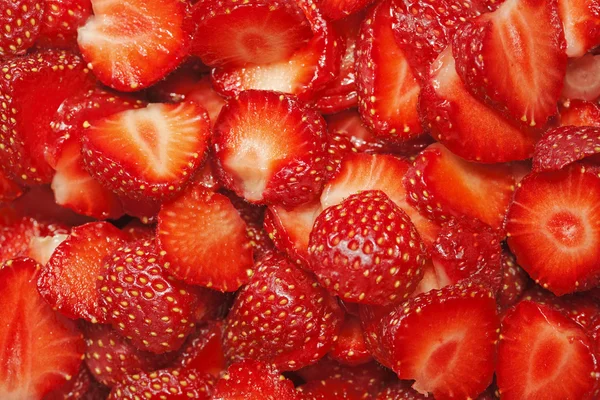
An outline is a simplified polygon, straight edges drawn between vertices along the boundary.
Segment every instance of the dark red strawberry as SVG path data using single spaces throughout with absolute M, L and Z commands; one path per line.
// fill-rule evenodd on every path
M 44 0 L 44 12 L 39 37 L 36 43 L 38 46 L 52 48 L 77 49 L 77 29 L 84 24 L 92 14 L 92 4 L 90 0 Z
M 502 281 L 500 289 L 497 294 L 496 299 L 498 306 L 502 309 L 506 309 L 516 303 L 522 296 L 529 285 L 530 280 L 527 274 L 517 263 L 514 255 L 507 250 L 503 250 L 501 258 L 502 268 Z
M 496 372 L 497 382 L 501 398 L 509 400 L 517 399 L 522 400 L 544 399 L 553 400 L 570 398 L 586 400 L 596 398 L 594 391 L 597 384 L 597 361 L 592 349 L 592 343 L 581 327 L 550 307 L 530 301 L 522 301 L 503 318 L 501 337 L 498 348 L 498 364 Z
M 40 28 L 44 11 L 44 2 L 40 0 L 7 0 L 2 2 L 2 9 L 0 13 L 0 27 L 2 27 L 2 35 L 0 38 L 0 60 L 5 59 L 9 59 L 15 56 L 24 54 L 29 48 L 33 46 L 40 32 Z
M 501 228 L 515 187 L 515 182 L 510 165 L 485 165 L 468 162 L 450 152 L 446 147 L 436 142 L 419 154 L 411 167 L 407 172 L 403 180 L 407 193 L 407 201 L 424 215 L 440 223 L 447 221 L 453 217 L 460 217 L 465 216 L 477 219 L 495 228 Z
M 319 0 L 317 3 L 325 17 L 331 20 L 341 20 L 350 16 L 357 15 L 361 9 L 362 10 L 373 2 L 369 0 Z
M 435 290 L 416 297 L 399 306 L 381 322 L 383 329 L 383 344 L 390 357 L 391 366 L 401 379 L 415 380 L 413 388 L 423 394 L 432 393 L 436 399 L 473 398 L 486 389 L 491 382 L 494 371 L 496 347 L 500 325 L 493 293 L 485 286 L 478 286 L 470 283 L 450 286 L 440 290 Z
M 347 198 L 338 205 L 325 209 L 316 220 L 309 241 L 309 269 L 315 273 L 321 284 L 331 292 L 347 301 L 368 304 L 386 305 L 405 300 L 415 288 L 423 273 L 422 268 L 425 261 L 425 248 L 416 229 L 407 214 L 394 203 L 382 191 L 363 191 Z
M 547 131 L 544 136 L 536 145 L 533 160 L 533 172 L 558 170 L 577 161 L 596 155 L 600 153 L 600 127 L 582 126 L 561 126 Z
M 0 268 L 0 306 L 3 311 L 3 322 L 0 328 L 0 397 L 4 399 L 39 399 L 63 385 L 78 374 L 84 349 L 83 337 L 72 322 L 62 318 L 38 295 L 36 287 L 40 267 L 34 260 L 21 258 L 6 262 Z
M 336 301 L 325 289 L 319 286 L 312 276 L 296 267 L 280 254 L 273 254 L 264 258 L 258 265 L 249 283 L 239 292 L 225 323 L 224 344 L 225 355 L 230 361 L 248 358 L 271 363 L 283 370 L 296 370 L 315 362 L 329 351 L 340 329 L 343 317 L 343 313 Z
M 18 183 L 29 185 L 50 182 L 53 173 L 44 156 L 51 123 L 58 108 L 65 99 L 86 92 L 93 84 L 93 79 L 81 58 L 71 53 L 57 50 L 48 50 L 9 60 L 0 66 L 4 78 L 0 83 L 0 103 L 2 107 L 0 123 L 0 153 L 4 159 L 3 166 L 6 173 Z M 39 96 L 44 92 L 43 101 Z
M 157 222 L 158 214 L 161 208 L 161 201 L 149 199 L 150 198 L 139 199 L 135 199 L 123 196 L 121 196 L 120 201 L 123 207 L 123 211 L 128 215 L 137 218 L 144 224 L 154 224 Z
M 253 261 L 252 248 L 246 233 L 246 224 L 228 198 L 221 194 L 208 191 L 200 187 L 190 187 L 183 195 L 164 205 L 158 216 L 157 243 L 161 258 L 170 273 L 190 284 L 206 286 L 222 291 L 235 291 L 243 284 L 247 282 L 252 273 Z
M 596 205 L 600 198 L 600 177 L 577 163 L 557 171 L 530 174 L 520 182 L 507 216 L 506 228 L 510 250 L 515 254 L 518 263 L 536 282 L 557 295 L 586 290 L 598 285 L 600 277 L 597 266 L 600 261 L 600 219 Z
M 558 11 L 564 31 L 566 42 L 566 54 L 570 57 L 580 57 L 593 48 L 600 45 L 600 12 L 597 0 L 558 0 Z
M 327 153 L 327 163 L 325 180 L 328 181 L 334 176 L 335 176 L 341 167 L 342 161 L 347 154 L 353 153 L 357 153 L 357 150 L 348 136 L 334 132 L 330 132 L 328 136 Z
M 0 170 L 0 203 L 7 203 L 12 201 L 19 197 L 23 194 L 23 188 L 6 175 L 4 171 Z
M 593 126 L 600 127 L 600 106 L 592 102 L 576 100 L 564 101 L 560 110 L 560 122 L 562 126 L 566 126 L 570 125 L 577 126 Z
M 182 347 L 176 359 L 172 365 L 176 365 L 187 369 L 192 368 L 202 373 L 206 373 L 217 377 L 225 370 L 226 364 L 221 341 L 222 333 L 222 322 L 209 322 L 208 324 L 199 328 L 189 336 L 186 342 Z
M 381 364 L 389 368 L 391 367 L 393 361 L 389 358 L 389 354 L 383 346 L 383 327 L 381 323 L 394 309 L 394 305 L 385 307 L 368 305 L 361 305 L 359 308 L 359 316 L 365 341 L 370 352 L 374 359 Z
M 133 242 L 139 240 L 150 240 L 154 239 L 155 235 L 155 227 L 150 225 L 146 225 L 142 223 L 139 220 L 135 219 L 126 224 L 121 230 L 128 235 L 129 241 Z
M 412 388 L 410 383 L 406 381 L 397 381 L 386 386 L 377 396 L 374 400 L 428 400 L 429 397 L 420 393 Z
M 364 364 L 372 360 L 370 353 L 368 350 L 364 339 L 360 321 L 357 317 L 347 314 L 342 325 L 338 338 L 329 353 L 329 356 L 342 364 L 354 366 Z
M 230 101 L 224 107 L 215 125 L 213 138 L 214 152 L 220 175 L 225 186 L 250 202 L 259 203 L 278 204 L 291 207 L 313 200 L 319 195 L 323 184 L 322 178 L 325 171 L 325 123 L 320 115 L 306 107 L 295 98 L 278 92 L 260 91 L 246 91 Z
M 67 239 L 58 246 L 41 272 L 37 283 L 39 292 L 46 301 L 56 310 L 70 318 L 82 318 L 92 322 L 101 322 L 105 319 L 99 303 L 102 294 L 96 290 L 96 283 L 103 270 L 105 257 L 109 256 L 127 240 L 127 236 L 117 228 L 107 222 L 96 222 L 87 224 L 74 228 Z
M 278 400 L 300 400 L 296 394 L 293 383 L 289 380 L 285 378 L 273 367 L 264 363 L 252 360 L 244 360 L 230 366 L 227 371 L 216 384 L 212 400 L 251 399 Z
M 193 179 L 194 184 L 199 185 L 209 190 L 216 191 L 222 188 L 222 184 L 217 177 L 215 170 L 215 166 L 212 160 L 212 156 L 209 151 L 208 158 L 205 163 L 203 167 L 200 168 Z
M 569 60 L 564 81 L 564 85 L 561 96 L 564 99 L 576 99 L 594 101 L 600 97 L 600 84 L 597 77 L 600 73 L 600 55 L 587 54 L 579 58 Z M 599 12 L 598 27 L 600 33 L 600 14 Z
M 212 377 L 208 375 L 200 373 L 192 369 L 185 370 L 169 369 L 165 369 L 147 373 L 140 373 L 129 377 L 122 383 L 114 387 L 111 391 L 107 400 L 136 400 L 141 398 L 152 399 L 187 400 L 191 399 L 206 400 L 211 400 L 214 386 L 214 381 Z
M 362 119 L 376 136 L 397 141 L 403 141 L 420 135 L 423 131 L 419 117 L 417 107 L 420 90 L 420 86 L 412 72 L 405 55 L 396 42 L 392 28 L 393 20 L 392 1 L 384 1 L 374 8 L 368 15 L 363 23 L 357 44 L 356 55 L 356 69 L 359 100 L 359 109 Z
M 92 380 L 93 378 L 84 363 L 80 368 L 79 373 L 68 381 L 61 387 L 52 391 L 42 398 L 44 400 L 68 400 L 85 399 L 85 395 L 90 388 Z
M 297 388 L 299 394 L 303 400 L 331 400 L 335 399 L 344 400 L 361 400 L 369 397 L 370 395 L 365 389 L 359 390 L 352 382 L 338 378 L 329 378 L 327 379 L 311 381 Z
M 556 104 L 560 96 L 566 71 L 567 57 L 565 53 L 566 46 L 558 11 L 557 0 L 527 0 L 523 1 L 506 1 L 495 11 L 484 15 L 460 29 L 453 39 L 453 50 L 456 61 L 456 68 L 466 87 L 474 96 L 497 108 L 505 115 L 522 124 L 533 127 L 546 125 L 548 119 L 557 113 Z
M 430 79 L 422 89 L 420 100 L 420 108 L 425 127 L 433 137 L 442 143 L 455 154 L 469 161 L 488 163 L 494 163 L 526 159 L 531 157 L 538 134 L 523 126 L 519 127 L 505 119 L 500 113 L 484 104 L 470 94 L 457 73 L 451 47 L 443 51 L 432 65 Z

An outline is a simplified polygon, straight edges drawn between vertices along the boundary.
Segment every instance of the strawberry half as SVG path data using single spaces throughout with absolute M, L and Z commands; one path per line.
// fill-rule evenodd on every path
M 592 343 L 581 327 L 550 307 L 530 301 L 522 301 L 503 318 L 500 342 L 498 348 L 498 363 L 496 374 L 499 391 L 502 399 L 513 400 L 524 400 L 543 399 L 554 400 L 570 398 L 583 400 L 596 398 L 597 394 L 593 391 L 597 385 L 597 360 L 592 349 Z
M 4 263 L 0 268 L 0 306 L 3 310 L 3 322 L 0 329 L 0 397 L 4 399 L 39 399 L 61 386 L 77 375 L 81 364 L 84 344 L 82 336 L 73 323 L 57 315 L 37 293 L 36 284 L 40 267 L 36 262 L 30 259 L 17 259 Z
M 305 203 L 316 198 L 320 193 L 323 185 L 322 178 L 325 171 L 325 123 L 321 116 L 312 110 L 307 108 L 295 98 L 278 92 L 260 91 L 247 91 L 230 100 L 223 109 L 215 125 L 213 141 L 215 157 L 221 180 L 226 187 L 250 202 L 262 204 L 278 204 L 290 207 Z
M 566 101 L 562 106 L 560 112 L 560 122 L 561 126 L 567 126 L 571 125 L 576 126 L 591 126 L 600 127 L 600 106 L 595 103 L 587 101 L 574 100 L 570 101 Z
M 158 200 L 172 198 L 183 189 L 194 173 L 201 166 L 210 134 L 210 123 L 207 111 L 192 101 L 178 104 L 151 104 L 146 108 L 124 111 L 98 121 L 85 131 L 82 140 L 83 159 L 89 172 L 107 187 L 120 195 L 137 199 L 148 198 Z
M 200 372 L 209 374 L 213 376 L 218 377 L 226 368 L 226 362 L 222 346 L 222 338 L 223 323 L 211 321 L 206 325 L 201 327 L 189 336 L 186 342 L 182 347 L 172 365 L 178 365 L 183 368 L 190 369 L 195 369 Z
M 342 325 L 338 338 L 329 352 L 329 357 L 345 365 L 355 366 L 367 363 L 373 359 L 366 345 L 363 335 L 363 331 L 361 327 L 360 320 L 355 316 L 347 314 Z
M 600 83 L 597 78 L 600 73 L 600 55 L 587 54 L 579 58 L 569 60 L 564 81 L 564 86 L 562 92 L 561 97 L 567 99 L 578 99 L 592 101 L 600 98 Z M 599 14 L 599 24 L 598 29 L 600 33 L 600 11 Z
M 2 12 L 0 12 L 0 25 L 3 29 L 0 38 L 0 60 L 5 59 L 9 59 L 17 55 L 25 54 L 27 50 L 33 46 L 40 32 L 40 28 L 44 11 L 44 2 L 40 0 L 11 0 L 2 2 Z
M 91 0 L 94 16 L 88 19 L 85 25 L 78 29 L 78 44 L 83 56 L 93 69 L 95 74 L 102 83 L 117 90 L 126 92 L 138 90 L 149 86 L 161 79 L 176 67 L 187 53 L 191 34 L 191 24 L 186 20 L 189 9 L 188 3 L 180 0 L 134 0 L 123 3 L 106 0 Z
M 246 225 L 228 198 L 221 194 L 208 191 L 200 187 L 190 187 L 183 195 L 170 202 L 163 205 L 158 216 L 157 243 L 161 258 L 170 273 L 190 284 L 206 286 L 222 291 L 235 291 L 243 284 L 247 282 L 252 272 L 253 262 L 252 249 L 246 234 Z
M 249 283 L 239 292 L 226 320 L 223 342 L 226 358 L 232 361 L 248 358 L 270 363 L 283 370 L 296 370 L 315 362 L 329 351 L 342 324 L 343 312 L 334 297 L 330 296 L 325 289 L 318 285 L 315 279 L 289 262 L 284 256 L 273 253 L 262 260 L 257 266 L 256 270 Z
M 53 48 L 60 48 L 76 50 L 78 48 L 77 43 L 77 29 L 84 24 L 92 14 L 92 5 L 90 0 L 44 0 L 44 13 L 39 37 L 36 43 L 38 47 Z
M 557 171 L 533 173 L 524 178 L 518 186 L 507 216 L 506 228 L 510 250 L 515 254 L 518 262 L 534 280 L 557 295 L 586 290 L 598 285 L 600 274 L 598 267 L 600 260 L 600 216 L 597 205 L 600 200 L 600 179 L 595 172 L 588 170 L 582 165 L 574 164 Z
M 84 224 L 73 229 L 68 238 L 59 245 L 46 265 L 42 270 L 37 283 L 40 294 L 53 308 L 68 317 L 73 319 L 82 318 L 92 322 L 101 322 L 105 319 L 99 303 L 102 296 L 96 289 L 97 278 L 102 272 L 104 264 L 104 258 L 110 255 L 127 240 L 127 236 L 111 224 L 104 222 Z
M 558 0 L 558 10 L 564 31 L 566 42 L 566 54 L 570 57 L 581 57 L 587 52 L 600 44 L 600 13 L 598 9 L 598 5 L 595 1 L 581 0 Z
M 566 71 L 567 57 L 565 51 L 566 44 L 558 12 L 557 0 L 507 0 L 493 13 L 485 14 L 459 30 L 453 40 L 453 50 L 456 61 L 456 68 L 467 88 L 475 97 L 492 105 L 511 118 L 529 126 L 544 126 L 550 118 L 557 113 L 556 104 L 560 96 Z
M 600 127 L 582 126 L 562 126 L 547 131 L 544 136 L 536 145 L 532 164 L 534 172 L 558 170 L 568 165 L 595 155 L 600 153 Z

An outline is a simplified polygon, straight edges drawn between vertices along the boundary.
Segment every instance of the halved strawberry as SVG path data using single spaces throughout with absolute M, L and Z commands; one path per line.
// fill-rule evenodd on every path
M 404 177 L 403 182 L 406 189 L 408 202 L 416 208 L 424 215 L 440 223 L 447 221 L 453 217 L 467 216 L 471 218 L 476 218 L 494 228 L 501 228 L 516 184 L 510 165 L 484 165 L 466 161 L 450 152 L 446 147 L 439 143 L 435 143 L 419 154 L 413 164 Z
M 423 132 L 417 109 L 420 86 L 411 70 L 405 55 L 396 42 L 392 28 L 393 20 L 392 1 L 384 1 L 374 8 L 369 14 L 363 23 L 357 44 L 356 55 L 356 70 L 359 101 L 359 109 L 362 119 L 375 134 L 380 137 L 401 141 L 416 137 Z
M 92 5 L 90 0 L 44 0 L 44 13 L 41 26 L 40 35 L 35 45 L 48 48 L 77 49 L 77 29 L 84 24 L 92 14 Z
M 210 135 L 210 121 L 205 109 L 193 102 L 188 101 L 180 104 L 152 104 L 145 108 L 124 111 L 95 122 L 90 128 L 85 130 L 82 140 L 82 151 L 85 164 L 90 173 L 107 187 L 120 195 L 137 199 L 147 198 L 158 200 L 172 198 L 183 189 L 194 173 L 202 164 Z
M 47 232 L 52 234 L 41 236 L 33 236 L 29 242 L 29 250 L 24 254 L 28 257 L 33 259 L 43 266 L 45 266 L 58 246 L 65 240 L 68 238 L 68 232 L 57 231 L 55 232 Z
M 230 100 L 223 109 L 215 125 L 213 141 L 215 159 L 221 179 L 226 187 L 250 202 L 262 204 L 278 204 L 290 207 L 305 203 L 318 197 L 322 188 L 325 169 L 325 123 L 320 115 L 306 107 L 295 98 L 278 92 L 262 91 L 247 91 Z
M 266 64 L 285 60 L 310 39 L 311 29 L 302 12 L 294 2 L 279 0 L 255 0 L 240 2 L 233 0 L 220 1 L 210 0 L 196 3 L 192 10 L 192 17 L 196 25 L 191 52 L 202 59 L 205 64 L 212 67 L 239 67 Z
M 530 301 L 522 301 L 503 318 L 500 342 L 498 348 L 498 363 L 496 374 L 499 391 L 502 399 L 513 400 L 524 400 L 543 399 L 554 400 L 570 398 L 583 400 L 596 398 L 595 388 L 598 382 L 597 360 L 593 352 L 591 341 L 581 327 L 550 307 Z
M 92 76 L 80 57 L 68 52 L 53 50 L 47 50 L 11 60 L 0 65 L 4 80 L 0 81 L 0 133 L 0 153 L 4 161 L 3 166 L 6 173 L 18 183 L 29 185 L 50 182 L 53 172 L 44 157 L 51 122 L 58 108 L 65 99 L 85 92 L 94 84 Z M 40 99 L 40 93 L 44 94 L 42 102 Z
M 583 165 L 574 164 L 560 170 L 530 174 L 519 183 L 507 216 L 506 228 L 510 250 L 515 254 L 517 261 L 536 282 L 558 295 L 585 290 L 598 285 L 600 277 L 598 266 L 600 262 L 600 215 L 597 205 L 600 200 L 600 179 L 595 172 L 589 171 Z
M 353 153 L 357 153 L 357 150 L 348 136 L 346 135 L 333 132 L 329 132 L 328 136 L 327 153 L 328 158 L 327 161 L 325 181 L 328 181 L 337 174 L 341 166 L 342 161 L 346 155 Z
M 502 283 L 497 295 L 496 298 L 498 305 L 501 309 L 506 309 L 516 303 L 522 296 L 528 287 L 530 282 L 529 276 L 527 274 L 517 263 L 514 255 L 507 250 L 503 250 L 501 258 L 502 270 Z
M 2 9 L 0 13 L 0 25 L 3 29 L 0 38 L 0 60 L 12 58 L 16 55 L 23 55 L 29 48 L 33 46 L 39 34 L 44 12 L 44 3 L 40 0 L 8 0 L 2 2 Z
M 560 96 L 566 71 L 567 57 L 565 51 L 566 46 L 558 10 L 557 0 L 507 0 L 496 11 L 483 15 L 459 30 L 453 40 L 453 50 L 456 61 L 456 68 L 466 87 L 475 97 L 499 109 L 502 113 L 523 124 L 530 126 L 545 126 L 549 118 L 557 114 L 556 104 Z
M 595 155 L 600 154 L 600 127 L 582 126 L 563 126 L 546 131 L 544 136 L 536 145 L 533 160 L 533 172 L 558 170 L 568 165 Z
M 217 377 L 226 369 L 226 362 L 222 346 L 222 338 L 223 324 L 220 322 L 209 322 L 208 325 L 202 326 L 189 336 L 186 342 L 182 347 L 172 365 L 177 365 L 187 369 L 191 368 Z
M 560 124 L 563 126 L 593 126 L 600 127 L 600 106 L 593 102 L 577 100 L 573 100 L 564 102 L 560 110 Z
M 597 78 L 600 73 L 600 55 L 587 54 L 579 58 L 570 60 L 569 59 L 561 97 L 565 99 L 577 99 L 593 101 L 600 97 L 600 83 Z M 599 14 L 599 24 L 598 29 L 600 33 L 600 11 Z
M 426 129 L 430 130 L 431 135 L 446 146 L 453 153 L 469 161 L 488 163 L 494 163 L 526 159 L 531 156 L 537 135 L 524 127 L 518 127 L 505 119 L 496 111 L 488 107 L 470 94 L 457 73 L 451 47 L 442 52 L 436 61 L 432 65 L 430 78 L 427 84 L 422 88 L 420 100 L 421 113 Z
M 360 400 L 371 397 L 365 388 L 359 389 L 352 382 L 338 378 L 327 378 L 329 379 L 318 380 L 314 380 L 296 388 L 299 394 L 303 400 L 328 400 L 332 399 L 355 400 Z
M 54 390 L 59 388 L 67 381 L 76 376 L 80 367 L 84 348 L 83 337 L 72 322 L 64 319 L 54 312 L 46 302 L 37 294 L 36 283 L 40 267 L 36 262 L 30 259 L 16 259 L 4 263 L 0 268 L 0 306 L 3 311 L 3 322 L 0 328 L 0 397 L 4 399 L 39 399 Z
M 598 3 L 594 0 L 558 0 L 558 10 L 564 31 L 566 42 L 566 54 L 570 57 L 579 57 L 600 44 L 600 12 L 598 9 Z
M 186 20 L 189 9 L 189 3 L 178 0 L 132 0 L 124 3 L 107 0 L 91 0 L 94 16 L 87 20 L 86 24 L 78 29 L 78 45 L 86 61 L 90 64 L 99 80 L 106 85 L 115 89 L 126 92 L 138 90 L 149 86 L 161 79 L 177 66 L 188 52 L 192 25 Z
M 338 339 L 329 352 L 329 357 L 343 364 L 352 366 L 364 364 L 373 360 L 373 359 L 366 345 L 363 335 L 363 331 L 361 327 L 360 320 L 355 316 L 347 314 L 346 315 L 339 334 Z
M 424 394 L 431 392 L 436 399 L 473 398 L 486 389 L 492 381 L 500 322 L 496 314 L 496 306 L 493 293 L 486 287 L 469 284 L 463 284 L 432 291 L 418 296 L 400 305 L 381 322 L 383 327 L 383 344 L 390 356 L 391 366 L 401 379 L 414 379 L 413 388 Z
M 37 283 L 40 294 L 53 308 L 68 317 L 73 319 L 82 318 L 92 322 L 101 322 L 105 319 L 99 303 L 102 294 L 96 291 L 96 282 L 104 267 L 104 258 L 110 255 L 127 240 L 127 236 L 111 224 L 104 222 L 96 222 L 83 225 L 73 228 L 68 238 L 59 245 L 46 265 L 42 270 Z
M 248 284 L 239 292 L 227 317 L 223 339 L 223 345 L 227 359 L 233 361 L 248 358 L 273 364 L 282 370 L 296 370 L 315 362 L 326 354 L 333 344 L 341 326 L 343 318 L 343 312 L 334 297 L 329 295 L 326 290 L 319 285 L 313 277 L 295 266 L 282 255 L 274 253 L 262 259 Z
M 190 187 L 182 196 L 163 205 L 158 216 L 157 242 L 161 257 L 170 273 L 190 284 L 206 286 L 222 291 L 236 291 L 240 286 L 248 281 L 253 266 L 252 249 L 246 234 L 246 225 L 228 198 L 221 194 L 208 191 L 200 187 Z

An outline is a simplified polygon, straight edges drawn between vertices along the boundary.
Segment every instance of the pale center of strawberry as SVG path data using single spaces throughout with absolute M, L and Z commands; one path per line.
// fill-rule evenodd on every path
M 581 218 L 568 211 L 560 211 L 562 212 L 555 213 L 546 223 L 547 230 L 551 233 L 552 237 L 562 245 L 566 247 L 580 247 L 585 239 L 585 227 L 582 222 Z

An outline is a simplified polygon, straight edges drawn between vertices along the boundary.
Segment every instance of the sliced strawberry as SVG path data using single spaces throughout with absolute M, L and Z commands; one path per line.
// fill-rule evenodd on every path
M 597 204 L 600 199 L 600 178 L 582 166 L 575 164 L 556 171 L 529 174 L 519 185 L 507 216 L 506 228 L 510 250 L 515 254 L 518 262 L 536 282 L 558 295 L 585 290 L 598 285 L 600 275 L 597 267 L 600 262 L 600 216 L 597 210 Z
M 155 238 L 155 227 L 141 223 L 142 222 L 134 218 L 133 220 L 126 224 L 122 229 L 123 232 L 128 235 L 129 241 L 131 242 L 144 239 L 145 240 L 151 240 Z
M 341 163 L 345 156 L 351 153 L 357 153 L 357 150 L 348 136 L 338 133 L 330 132 L 328 136 L 327 152 L 328 158 L 327 163 L 325 180 L 329 181 L 332 177 L 336 175 L 341 167 Z
M 558 170 L 568 165 L 600 153 L 600 127 L 582 126 L 562 126 L 547 131 L 544 136 L 536 145 L 533 160 L 533 172 Z
M 0 332 L 0 397 L 4 399 L 39 399 L 54 390 L 59 388 L 78 373 L 81 363 L 84 345 L 82 336 L 73 323 L 62 318 L 52 310 L 48 304 L 37 294 L 36 285 L 40 267 L 35 261 L 28 259 L 16 259 L 3 264 L 0 270 L 0 306 L 3 311 L 3 321 Z
M 495 11 L 480 17 L 472 23 L 461 28 L 453 40 L 453 48 L 456 61 L 456 68 L 466 87 L 473 95 L 497 108 L 504 114 L 529 126 L 544 126 L 550 117 L 557 114 L 556 104 L 560 96 L 566 71 L 567 58 L 565 52 L 565 41 L 558 13 L 557 0 L 511 0 L 505 2 Z
M 207 325 L 200 328 L 189 336 L 186 342 L 182 347 L 176 359 L 172 365 L 177 365 L 187 369 L 191 368 L 197 370 L 202 373 L 206 373 L 218 377 L 222 371 L 226 369 L 226 362 L 221 342 L 222 332 L 222 322 L 209 322 Z
M 60 48 L 77 50 L 77 29 L 85 24 L 87 20 L 92 14 L 92 5 L 90 0 L 44 0 L 44 13 L 39 37 L 36 43 L 39 46 L 49 48 Z
M 393 17 L 391 1 L 384 1 L 374 8 L 366 18 L 362 26 L 356 52 L 356 69 L 359 100 L 359 109 L 361 117 L 368 127 L 379 137 L 401 141 L 416 137 L 423 132 L 417 109 L 420 86 L 412 72 L 404 54 L 396 42 L 392 28 Z
M 91 374 L 83 364 L 78 374 L 59 388 L 51 392 L 44 397 L 43 400 L 65 400 L 86 399 L 85 395 L 90 388 L 92 380 Z
M 369 393 L 363 389 L 364 390 L 359 390 L 352 382 L 337 378 L 330 378 L 322 380 L 315 380 L 301 386 L 296 389 L 303 400 L 331 400 L 335 399 L 352 400 L 361 400 L 369 397 Z
M 398 381 L 389 385 L 383 390 L 378 394 L 375 400 L 428 400 L 429 397 L 420 393 L 412 388 L 410 384 L 406 381 Z M 479 398 L 476 400 L 480 400 Z
M 223 345 L 227 359 L 231 361 L 248 358 L 271 363 L 283 370 L 296 370 L 315 362 L 329 351 L 342 324 L 343 312 L 336 301 L 324 288 L 320 287 L 312 276 L 296 267 L 283 256 L 278 254 L 273 254 L 264 258 L 259 264 L 249 283 L 239 293 L 226 319 Z
M 510 165 L 484 165 L 466 161 L 450 152 L 446 147 L 436 142 L 419 154 L 411 167 L 407 172 L 403 180 L 406 189 L 408 202 L 416 208 L 424 215 L 440 223 L 447 221 L 451 218 L 465 216 L 478 219 L 494 228 L 501 228 L 516 184 Z
M 208 158 L 205 163 L 198 171 L 193 179 L 194 183 L 203 187 L 208 190 L 216 191 L 222 188 L 221 182 L 219 180 L 215 171 L 215 163 L 212 161 L 213 157 L 211 153 L 209 152 Z
M 160 80 L 176 67 L 187 53 L 191 34 L 191 24 L 185 20 L 189 9 L 188 3 L 177 0 L 134 0 L 123 3 L 104 0 L 92 0 L 94 16 L 87 20 L 86 24 L 78 29 L 78 45 L 86 61 L 90 64 L 99 80 L 106 85 L 120 91 L 128 92 L 145 88 Z
M 56 231 L 58 232 L 47 232 L 52 234 L 41 236 L 33 236 L 29 242 L 29 250 L 24 254 L 28 257 L 33 259 L 43 266 L 45 266 L 58 246 L 59 245 L 68 238 L 68 232 Z
M 40 0 L 11 0 L 2 2 L 2 12 L 0 12 L 0 25 L 3 29 L 0 38 L 0 60 L 5 59 L 9 59 L 16 55 L 23 55 L 29 48 L 33 46 L 39 34 L 44 10 L 44 3 Z
M 21 196 L 23 193 L 23 188 L 6 175 L 4 171 L 0 170 L 0 203 L 10 202 Z
M 342 364 L 354 366 L 364 364 L 372 360 L 370 353 L 368 350 L 364 339 L 360 321 L 356 316 L 346 315 L 340 331 L 338 339 L 329 352 L 329 356 Z
M 246 234 L 246 225 L 230 201 L 226 196 L 208 191 L 199 187 L 190 187 L 182 196 L 164 205 L 158 215 L 157 242 L 161 257 L 172 274 L 190 284 L 206 286 L 222 291 L 236 291 L 240 286 L 248 281 L 253 266 L 252 249 Z
M 517 263 L 514 255 L 507 250 L 503 250 L 501 258 L 502 268 L 502 283 L 497 295 L 496 298 L 498 305 L 501 309 L 506 309 L 516 303 L 522 296 L 529 285 L 530 278 L 527 274 Z
M 591 349 L 592 343 L 581 328 L 560 313 L 547 306 L 528 301 L 522 301 L 503 318 L 501 338 L 498 349 L 497 383 L 502 399 L 515 400 L 545 399 L 554 400 L 570 398 L 583 400 L 595 398 L 594 389 L 597 384 L 597 361 Z
M 587 54 L 580 58 L 569 60 L 567 68 L 561 97 L 567 99 L 577 99 L 593 101 L 600 97 L 600 83 L 597 78 L 600 73 L 600 55 Z M 600 12 L 599 15 L 599 24 L 598 29 L 600 33 Z
M 68 52 L 48 50 L 15 59 L 0 65 L 4 78 L 0 84 L 0 103 L 2 107 L 0 123 L 0 151 L 4 160 L 3 167 L 6 173 L 18 183 L 29 185 L 50 182 L 53 172 L 44 157 L 51 122 L 58 108 L 65 99 L 86 92 L 93 84 L 93 79 L 80 57 Z M 3 110 L 11 110 L 10 117 Z M 42 101 L 39 94 L 44 93 Z
M 356 15 L 361 10 L 368 6 L 373 1 L 369 0 L 321 0 L 317 2 L 318 6 L 322 11 L 325 17 L 331 20 L 340 20 L 347 17 L 352 14 Z
M 102 295 L 96 291 L 96 282 L 104 267 L 104 258 L 108 256 L 127 240 L 127 236 L 114 226 L 105 222 L 87 224 L 74 228 L 68 238 L 59 245 L 46 265 L 41 271 L 38 281 L 38 289 L 43 298 L 56 310 L 70 318 L 82 318 L 94 322 L 102 322 L 104 318 L 99 302 Z
M 558 0 L 558 10 L 564 31 L 566 42 L 566 54 L 570 57 L 580 57 L 593 48 L 600 45 L 600 11 L 596 0 Z
M 432 393 L 436 399 L 473 398 L 486 389 L 491 382 L 494 371 L 496 345 L 500 325 L 493 294 L 486 288 L 469 284 L 453 286 L 420 295 L 399 306 L 382 321 L 384 346 L 389 353 L 393 369 L 401 379 L 414 379 L 413 388 L 423 394 Z
M 305 107 L 294 98 L 277 92 L 261 91 L 246 91 L 228 103 L 223 109 L 215 126 L 213 140 L 214 152 L 221 180 L 225 186 L 250 202 L 257 203 L 278 204 L 290 207 L 305 203 L 316 198 L 320 193 L 323 185 L 322 178 L 325 171 L 325 123 L 320 115 Z
M 125 196 L 121 196 L 120 199 L 124 212 L 128 215 L 139 219 L 144 224 L 153 224 L 157 222 L 159 212 L 161 208 L 161 202 L 157 200 L 153 200 L 148 198 L 142 199 L 133 199 Z
M 395 309 L 395 305 L 385 307 L 368 305 L 360 305 L 359 310 L 359 316 L 365 341 L 370 352 L 374 359 L 382 365 L 391 368 L 392 362 L 389 353 L 383 346 L 383 326 L 381 322 Z
M 562 126 L 593 126 L 600 127 L 600 106 L 592 102 L 586 101 L 574 100 L 572 101 L 566 101 L 562 106 L 560 112 L 560 122 Z
M 425 248 L 416 229 L 407 214 L 393 203 L 386 194 L 380 191 L 363 191 L 347 198 L 336 206 L 327 208 L 316 219 L 309 241 L 309 267 L 316 275 L 320 283 L 332 293 L 342 298 L 346 301 L 367 304 L 386 305 L 405 300 L 415 288 L 422 277 L 425 260 Z
M 430 81 L 422 88 L 420 100 L 421 115 L 424 119 L 426 128 L 430 130 L 431 135 L 446 146 L 453 153 L 469 161 L 488 163 L 493 163 L 527 159 L 532 153 L 537 134 L 522 126 L 518 127 L 505 119 L 497 112 L 479 101 L 468 92 L 456 71 L 452 50 L 448 47 L 432 65 Z
M 216 384 L 212 400 L 219 400 L 244 399 L 267 399 L 290 400 L 300 400 L 295 392 L 293 383 L 289 380 L 284 378 L 276 369 L 269 365 L 252 360 L 246 360 L 231 365 L 223 376 Z
M 441 273 L 438 275 L 438 270 L 431 259 L 427 259 L 423 268 L 423 277 L 410 297 L 415 297 L 423 293 L 426 293 L 432 290 L 442 289 L 443 287 L 447 285 L 449 281 L 444 272 L 443 265 L 438 265 Z

